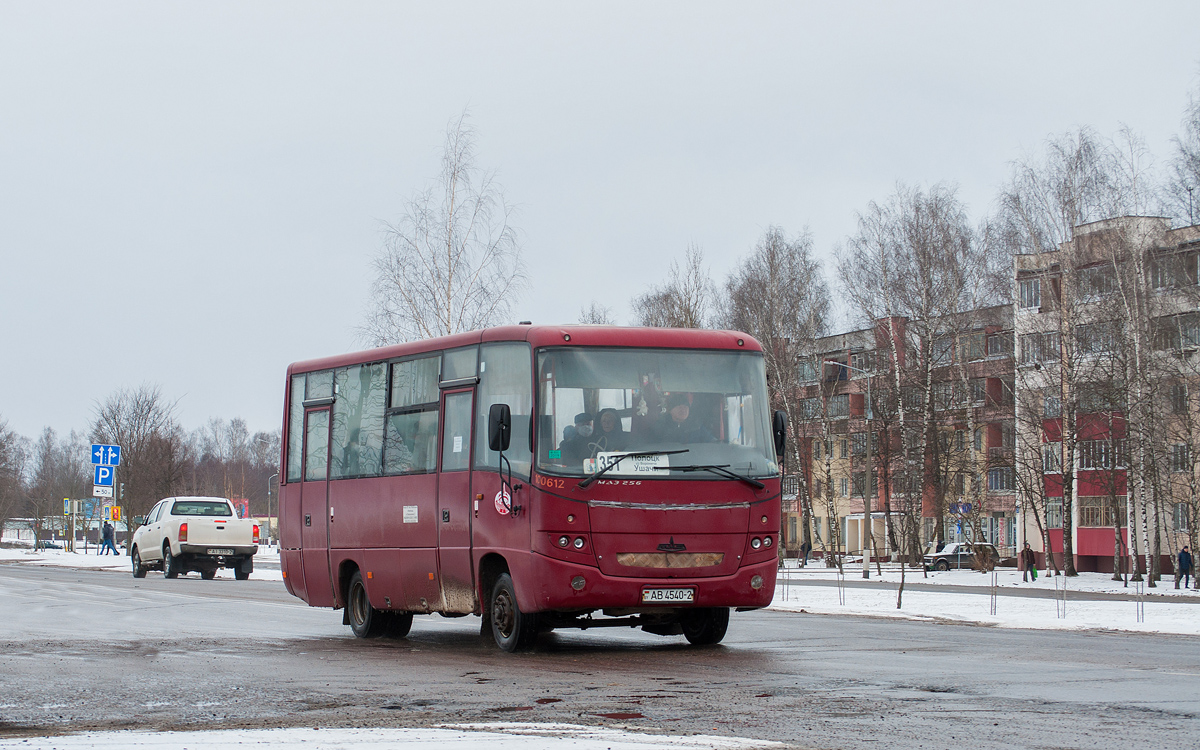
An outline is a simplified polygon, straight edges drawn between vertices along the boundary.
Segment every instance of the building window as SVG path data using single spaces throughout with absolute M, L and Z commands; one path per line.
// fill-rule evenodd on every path
M 1173 530 L 1177 532 L 1186 533 L 1190 533 L 1191 527 L 1191 506 L 1187 503 L 1176 503 L 1173 507 Z
M 1013 331 L 1005 331 L 997 333 L 988 334 L 986 338 L 986 355 L 989 357 L 1006 356 L 1011 356 L 1013 351 Z
M 974 450 L 976 452 L 982 452 L 983 448 L 983 443 L 984 427 L 975 427 L 973 438 Z
M 954 493 L 960 497 L 966 495 L 966 476 L 961 473 L 956 473 L 953 478 Z
M 1099 299 L 1109 295 L 1116 290 L 1116 280 L 1114 270 L 1111 263 L 1079 269 L 1079 287 L 1081 295 L 1084 299 Z
M 1200 346 L 1200 313 L 1192 312 L 1178 315 L 1154 319 L 1153 324 L 1155 347 L 1160 350 L 1176 350 L 1191 349 Z
M 1188 399 L 1188 390 L 1186 384 L 1175 384 L 1170 387 L 1169 396 L 1172 413 L 1179 414 L 1183 414 L 1187 413 Z
M 970 381 L 970 398 L 972 405 L 982 405 L 986 403 L 987 399 L 987 380 L 984 378 L 975 378 Z
M 1061 472 L 1062 460 L 1062 445 L 1061 441 L 1042 443 L 1043 473 L 1056 473 Z
M 820 415 L 820 400 L 817 398 L 806 398 L 802 400 L 800 405 L 801 419 L 808 420 L 817 419 Z
M 866 433 L 852 433 L 850 437 L 851 455 L 856 456 L 861 456 L 866 455 L 867 439 Z
M 1037 333 L 1021 335 L 1021 355 L 1020 360 L 1022 364 L 1028 364 L 1040 362 L 1055 362 L 1060 360 L 1060 336 L 1058 332 Z
M 1075 330 L 1075 338 L 1079 353 L 1084 354 L 1107 354 L 1115 351 L 1122 334 L 1122 329 L 1119 323 L 1109 321 L 1078 325 Z
M 813 382 L 818 380 L 818 369 L 812 360 L 807 358 L 801 358 L 797 360 L 797 371 L 799 382 Z
M 1063 528 L 1063 510 L 1061 498 L 1048 498 L 1046 504 L 1046 522 L 1047 528 Z
M 850 412 L 849 403 L 849 394 L 840 394 L 831 397 L 828 402 L 828 416 L 831 418 L 843 418 L 848 417 Z
M 1056 418 L 1061 416 L 1062 410 L 1061 394 L 1054 392 L 1046 392 L 1043 398 L 1043 416 L 1046 418 Z
M 862 352 L 852 353 L 850 357 L 850 366 L 855 369 L 868 372 L 874 371 L 874 356 L 872 351 L 864 351 Z M 851 376 L 860 375 L 863 373 L 855 373 L 852 368 Z
M 954 442 L 956 451 L 964 451 L 966 447 L 966 430 L 955 430 L 955 438 Z
M 1024 309 L 1037 308 L 1041 308 L 1041 293 L 1040 278 L 1021 280 L 1019 283 L 1019 301 L 1020 307 Z
M 849 457 L 849 442 L 847 439 L 843 438 L 839 440 L 839 456 L 844 459 Z
M 819 439 L 812 442 L 813 461 L 819 461 L 821 457 L 821 442 Z
M 1079 465 L 1081 469 L 1101 469 L 1124 468 L 1126 464 L 1125 457 L 1125 439 L 1117 439 L 1112 441 L 1106 440 L 1078 441 Z
M 986 337 L 984 333 L 973 333 L 964 336 L 961 341 L 960 356 L 961 361 L 967 362 L 979 360 L 983 359 L 986 355 Z
M 1171 472 L 1182 472 L 1190 470 L 1189 446 L 1186 444 L 1175 444 L 1171 446 Z
M 815 515 L 812 519 L 812 527 L 815 537 L 818 542 L 822 541 L 822 518 Z
M 988 490 L 994 492 L 1001 492 L 1012 491 L 1014 488 L 1014 477 L 1012 467 L 996 467 L 988 470 Z
M 1081 496 L 1078 500 L 1080 527 L 1102 527 L 1112 528 L 1118 525 L 1125 526 L 1125 507 L 1119 500 L 1114 504 L 1108 497 L 1100 496 L 1091 497 Z
M 941 366 L 948 365 L 952 362 L 953 341 L 950 337 L 945 337 L 934 340 L 932 348 L 932 362 L 934 366 Z
M 843 477 L 839 479 L 840 483 L 840 496 L 844 498 L 849 497 L 850 493 L 849 478 Z

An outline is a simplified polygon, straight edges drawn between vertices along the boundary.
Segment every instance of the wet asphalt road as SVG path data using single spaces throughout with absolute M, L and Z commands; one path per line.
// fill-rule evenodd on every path
M 363 641 L 352 638 L 337 612 L 307 608 L 275 582 L 185 579 L 169 581 L 154 573 L 140 582 L 125 574 L 0 564 L 0 736 L 102 728 L 192 728 L 349 725 L 414 726 L 463 721 L 529 721 L 619 725 L 678 733 L 702 732 L 773 740 L 804 748 L 1200 748 L 1200 638 L 1013 630 L 960 625 L 766 612 L 736 614 L 722 646 L 695 650 L 680 637 L 665 638 L 623 628 L 557 632 L 543 637 L 532 654 L 504 655 L 479 636 L 479 618 L 418 617 L 408 639 Z

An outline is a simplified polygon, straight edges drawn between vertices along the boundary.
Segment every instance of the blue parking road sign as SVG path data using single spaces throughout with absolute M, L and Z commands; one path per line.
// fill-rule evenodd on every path
M 103 444 L 91 444 L 91 463 L 98 465 L 116 466 L 120 464 L 121 452 L 120 446 Z
M 106 465 L 98 465 L 94 467 L 94 480 L 93 484 L 97 486 L 113 486 L 115 473 L 114 467 Z

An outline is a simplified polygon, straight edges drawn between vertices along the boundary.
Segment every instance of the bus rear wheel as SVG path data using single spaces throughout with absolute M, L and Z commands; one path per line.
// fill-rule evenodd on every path
M 359 638 L 375 638 L 383 634 L 386 618 L 385 614 L 374 609 L 369 600 L 361 573 L 357 571 L 352 575 L 347 588 L 346 599 L 346 606 L 349 623 L 354 635 Z
M 683 633 L 691 644 L 699 646 L 712 645 L 720 642 L 726 634 L 729 622 L 730 612 L 729 608 L 708 608 L 693 610 L 685 614 L 681 622 Z
M 382 631 L 382 635 L 387 638 L 397 639 L 406 637 L 411 629 L 413 618 L 413 612 L 383 612 L 376 615 L 383 615 L 385 623 Z
M 537 618 L 534 614 L 520 612 L 511 576 L 507 573 L 502 573 L 498 578 L 492 590 L 490 609 L 490 617 L 493 637 L 496 643 L 503 651 L 512 652 L 526 650 L 532 646 L 538 634 Z

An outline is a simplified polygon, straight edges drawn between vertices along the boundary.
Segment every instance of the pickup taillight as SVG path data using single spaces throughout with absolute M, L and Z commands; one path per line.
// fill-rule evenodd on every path
M 253 526 L 253 535 L 252 540 L 255 544 L 259 543 L 260 539 L 260 529 L 259 525 L 255 524 Z
M 188 526 L 186 522 L 180 524 L 178 535 L 178 542 L 186 542 L 188 538 Z

